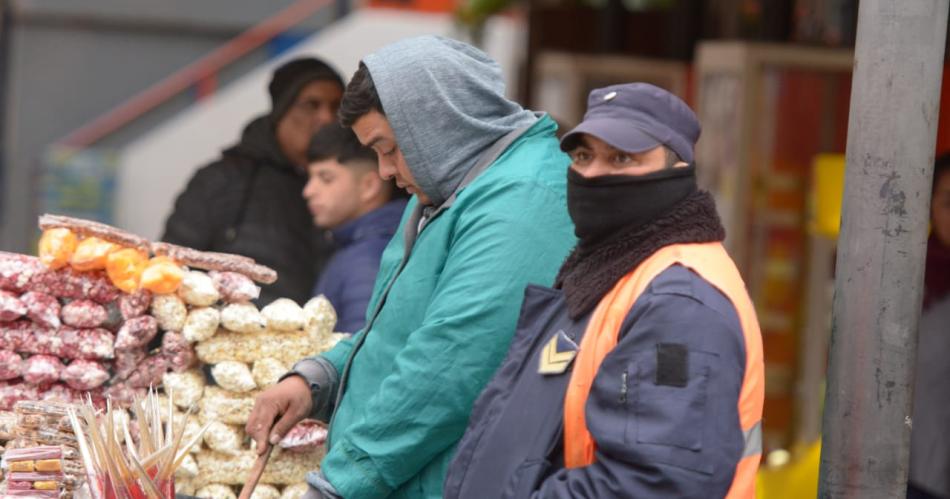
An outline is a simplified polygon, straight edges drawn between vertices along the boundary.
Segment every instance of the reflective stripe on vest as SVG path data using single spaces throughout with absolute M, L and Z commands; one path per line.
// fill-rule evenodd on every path
M 744 452 L 737 466 L 732 484 L 726 498 L 754 499 L 755 476 L 761 456 L 761 423 L 764 400 L 764 365 L 761 334 L 754 308 L 736 266 L 720 243 L 670 245 L 659 250 L 645 260 L 634 270 L 619 280 L 612 290 L 599 302 L 588 324 L 578 352 L 565 399 L 564 416 L 564 439 L 565 465 L 569 468 L 586 466 L 595 462 L 596 445 L 587 428 L 585 417 L 585 407 L 595 377 L 603 360 L 617 344 L 621 325 L 638 298 L 654 278 L 674 264 L 679 264 L 692 270 L 725 295 L 736 309 L 745 342 L 746 360 L 743 382 L 738 401 L 738 413 L 745 440 Z

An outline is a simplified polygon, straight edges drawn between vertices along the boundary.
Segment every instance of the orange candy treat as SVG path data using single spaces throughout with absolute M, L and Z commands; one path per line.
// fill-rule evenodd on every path
M 147 254 L 143 251 L 131 248 L 124 248 L 109 254 L 106 263 L 106 268 L 107 274 L 112 284 L 126 293 L 131 294 L 135 292 L 139 289 L 140 281 L 143 272 L 149 261 Z
M 141 287 L 156 294 L 167 294 L 175 292 L 179 287 L 184 277 L 185 273 L 184 269 L 177 263 L 173 260 L 167 257 L 158 256 L 151 259 L 142 273 L 141 280 Z
M 68 264 L 78 244 L 78 238 L 71 230 L 64 228 L 53 228 L 44 231 L 39 243 L 39 257 L 41 262 L 48 267 L 54 269 L 58 269 L 63 267 Z
M 80 241 L 70 261 L 71 266 L 78 271 L 85 271 L 100 270 L 106 268 L 107 259 L 108 255 L 120 248 L 116 244 L 94 237 L 88 237 Z

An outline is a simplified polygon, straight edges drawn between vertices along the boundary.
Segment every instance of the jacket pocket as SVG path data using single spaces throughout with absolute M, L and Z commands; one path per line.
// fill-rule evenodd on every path
M 520 465 L 510 477 L 502 495 L 503 499 L 522 499 L 530 497 L 532 493 L 547 475 L 550 469 L 551 465 L 548 460 L 527 460 Z
M 713 468 L 703 454 L 704 436 L 710 427 L 707 400 L 709 370 L 714 363 L 715 354 L 689 350 L 663 349 L 664 345 L 658 345 L 655 351 L 641 352 L 630 367 L 630 371 L 635 374 L 628 389 L 632 396 L 631 417 L 627 418 L 625 439 L 628 443 L 637 445 L 649 459 L 659 462 L 708 474 L 712 473 Z

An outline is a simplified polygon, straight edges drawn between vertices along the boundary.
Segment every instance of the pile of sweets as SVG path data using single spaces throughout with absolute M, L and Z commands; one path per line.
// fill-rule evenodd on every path
M 0 413 L 0 439 L 7 440 L 6 450 L 3 456 L 3 468 L 6 472 L 6 481 L 0 488 L 0 494 L 13 497 L 72 497 L 73 492 L 82 484 L 84 477 L 82 465 L 77 447 L 77 439 L 71 428 L 68 417 L 68 405 L 63 403 L 22 401 L 16 404 L 13 411 Z
M 142 398 L 150 386 L 162 387 L 174 397 L 176 428 L 185 425 L 185 411 L 195 408 L 200 423 L 192 418 L 185 429 L 186 441 L 211 422 L 201 441 L 175 472 L 178 492 L 203 497 L 229 497 L 244 480 L 256 457 L 243 430 L 257 394 L 277 381 L 297 360 L 329 349 L 345 335 L 333 332 L 337 315 L 326 298 L 316 297 L 302 307 L 291 300 L 279 299 L 259 310 L 253 303 L 261 291 L 255 282 L 271 283 L 277 274 L 246 257 L 200 251 L 164 243 L 151 243 L 142 238 L 99 223 L 44 214 L 39 225 L 44 230 L 38 258 L 0 252 L 0 410 L 9 410 L 17 400 L 44 400 L 83 401 L 88 396 L 101 407 L 108 398 L 115 406 L 127 407 L 134 398 Z M 294 498 L 303 495 L 305 473 L 319 468 L 326 428 L 308 420 L 292 430 L 275 452 L 254 497 Z M 208 383 L 202 369 L 206 367 L 214 381 Z
M 196 369 L 180 373 L 171 372 L 164 374 L 163 385 L 166 392 L 175 394 L 176 402 L 182 411 L 194 405 L 198 406 L 198 418 L 201 424 L 209 424 L 201 446 L 193 449 L 194 460 L 183 465 L 176 476 L 176 488 L 181 493 L 210 498 L 236 497 L 257 457 L 244 430 L 256 396 L 264 389 L 276 383 L 296 361 L 332 348 L 344 335 L 332 332 L 336 322 L 336 312 L 324 297 L 314 298 L 302 307 L 290 300 L 279 299 L 259 310 L 250 303 L 232 303 L 219 307 L 200 306 L 184 296 L 183 300 L 188 310 L 183 335 L 187 342 L 195 342 L 195 350 L 202 365 L 209 366 L 213 384 L 207 384 L 202 372 Z M 291 430 L 274 452 L 253 497 L 259 499 L 296 499 L 306 493 L 305 476 L 310 471 L 317 470 L 324 453 L 323 444 L 326 438 L 326 427 L 312 421 L 304 421 Z
M 166 371 L 185 372 L 196 364 L 195 352 L 184 338 L 184 302 L 209 306 L 221 299 L 243 303 L 257 298 L 260 290 L 254 282 L 272 283 L 277 273 L 245 257 L 202 252 L 161 243 L 153 244 L 141 237 L 96 222 L 46 214 L 38 221 L 43 232 L 37 257 L 0 252 L 0 410 L 9 410 L 17 400 L 56 400 L 77 402 L 88 397 L 101 404 L 108 398 L 118 405 L 128 405 L 135 395 L 142 396 L 149 386 L 159 386 Z M 208 274 L 189 270 L 187 266 L 213 271 Z

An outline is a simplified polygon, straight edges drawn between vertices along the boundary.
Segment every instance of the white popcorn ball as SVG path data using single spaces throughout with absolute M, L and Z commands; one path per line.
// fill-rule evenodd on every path
M 200 271 L 188 271 L 184 277 L 178 292 L 179 296 L 189 305 L 200 307 L 204 307 L 209 306 L 217 302 L 222 297 L 210 276 Z
M 252 363 L 258 360 L 266 358 L 272 358 L 280 360 L 285 365 L 290 366 L 302 359 L 319 353 L 320 344 L 314 341 L 312 337 L 304 332 L 266 332 L 252 335 L 219 330 L 211 339 L 196 344 L 195 351 L 200 361 L 206 364 L 214 364 L 231 360 L 248 363 Z
M 184 302 L 176 295 L 171 294 L 167 295 L 158 295 L 154 296 L 151 306 L 151 315 L 155 317 L 161 329 L 167 331 L 181 331 L 184 326 L 187 316 L 187 308 Z
M 292 300 L 285 298 L 281 298 L 276 300 L 263 308 L 261 312 L 267 322 L 268 327 L 273 330 L 282 331 L 295 331 L 303 329 L 305 324 L 305 314 L 303 309 L 296 303 Z
M 285 487 L 279 499 L 302 499 L 309 489 L 309 485 L 306 483 L 296 483 L 298 484 L 289 485 Z
M 175 489 L 177 494 L 188 495 L 194 496 L 196 492 L 196 486 L 193 479 L 185 477 L 180 475 L 176 471 L 175 480 Z
M 251 499 L 280 499 L 281 494 L 277 488 L 271 485 L 261 484 L 254 489 L 251 495 Z
M 242 425 L 246 424 L 253 408 L 256 396 L 260 392 L 253 392 L 244 394 L 229 392 L 218 387 L 208 386 L 200 403 L 200 417 L 203 422 L 218 421 L 230 424 Z
M 182 409 L 186 409 L 198 403 L 202 396 L 206 382 L 204 376 L 200 371 L 192 369 L 181 373 L 168 372 L 163 375 L 163 385 L 166 391 L 173 394 L 173 403 Z
M 305 328 L 311 335 L 319 337 L 331 334 L 337 322 L 337 315 L 335 310 L 327 298 L 322 294 L 308 301 L 304 306 L 305 317 L 306 323 Z
M 258 387 L 262 389 L 278 383 L 280 377 L 287 373 L 288 369 L 283 363 L 276 359 L 270 358 L 264 358 L 254 362 L 251 372 L 254 380 Z
M 258 333 L 263 332 L 266 328 L 266 321 L 261 314 L 253 304 L 230 304 L 221 311 L 221 324 L 225 328 L 231 331 L 241 333 Z
M 176 432 L 180 430 L 184 424 L 184 434 L 181 441 L 182 448 L 192 442 L 202 429 L 202 424 L 198 421 L 196 417 L 192 416 L 188 418 L 186 424 L 186 414 L 178 413 L 173 416 L 173 423 Z M 201 439 L 198 439 L 191 448 L 186 450 L 190 453 L 198 453 L 201 449 Z
M 176 479 L 181 478 L 195 478 L 198 474 L 198 466 L 196 461 L 191 454 L 186 454 L 181 463 L 180 467 L 175 472 Z M 176 490 L 177 488 L 177 479 L 176 481 Z
M 221 484 L 211 484 L 199 489 L 196 493 L 196 497 L 204 499 L 237 499 L 237 497 L 229 486 Z
M 215 365 L 211 370 L 212 375 L 219 386 L 225 389 L 233 392 L 242 393 L 252 391 L 258 387 L 247 365 L 241 362 L 231 361 L 226 361 Z
M 220 313 L 217 309 L 209 307 L 195 308 L 188 314 L 182 332 L 183 336 L 185 340 L 192 343 L 206 340 L 215 335 L 220 323 Z
M 207 429 L 203 436 L 204 441 L 208 448 L 221 453 L 235 456 L 242 450 L 242 443 L 244 439 L 244 431 L 239 427 L 226 424 L 218 421 L 214 421 L 209 424 Z

